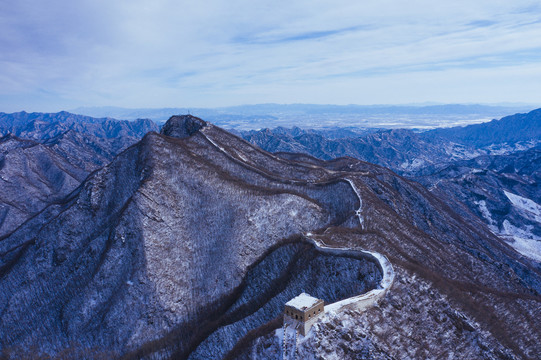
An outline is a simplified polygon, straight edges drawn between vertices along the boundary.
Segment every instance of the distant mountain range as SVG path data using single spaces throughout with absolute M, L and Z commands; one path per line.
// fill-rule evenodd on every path
M 448 141 L 444 147 L 424 140 L 422 135 L 409 130 L 401 129 L 370 132 L 352 137 L 338 138 L 327 138 L 324 131 L 317 132 L 295 128 L 291 131 L 285 131 L 281 129 L 244 132 L 240 133 L 245 139 L 268 151 L 275 152 L 285 152 L 306 153 L 321 159 L 329 160 L 338 157 L 349 156 L 369 162 L 387 167 L 401 174 L 412 171 L 430 164 L 439 164 L 450 158 L 450 153 L 454 148 Z
M 8 114 L 4 113 L 0 113 L 0 135 L 12 134 L 21 137 L 39 140 L 49 139 L 67 132 L 71 130 L 101 138 L 113 139 L 122 142 L 131 137 L 139 137 L 149 131 L 156 130 L 157 128 L 156 124 L 148 119 L 139 119 L 132 121 L 118 120 L 106 117 L 102 118 L 98 118 L 82 115 L 73 114 L 65 111 L 57 113 L 29 113 L 21 112 Z
M 436 129 L 420 133 L 405 129 L 360 130 L 354 131 L 345 129 L 329 131 L 329 136 L 325 130 L 305 130 L 298 128 L 287 129 L 281 128 L 239 132 L 245 139 L 270 152 L 294 152 L 305 153 L 323 159 L 330 159 L 342 156 L 350 156 L 387 167 L 401 174 L 414 174 L 425 168 L 437 169 L 451 160 L 464 160 L 487 154 L 505 154 L 534 147 L 541 143 L 541 108 L 525 114 L 517 114 L 486 123 L 457 127 Z
M 402 175 L 420 182 L 432 191 L 437 191 L 447 203 L 468 218 L 474 214 L 484 221 L 494 232 L 510 243 L 520 252 L 537 260 L 541 260 L 541 195 L 539 173 L 539 150 L 541 146 L 541 108 L 525 114 L 517 114 L 477 125 L 439 129 L 418 133 L 406 129 L 382 130 L 355 135 L 346 132 L 343 137 L 336 137 L 336 129 L 327 137 L 324 131 L 304 130 L 297 128 L 240 132 L 245 139 L 268 151 L 279 153 L 286 152 L 302 153 L 328 160 L 338 157 L 349 156 L 386 167 Z M 528 204 L 520 208 L 519 203 Z
M 457 143 L 478 148 L 494 145 L 505 144 L 513 144 L 521 142 L 534 141 L 539 141 L 541 138 L 541 109 L 537 109 L 525 114 L 518 114 L 507 116 L 499 120 L 493 120 L 487 123 L 452 128 L 440 129 L 435 129 L 422 134 L 427 139 L 431 139 L 442 138 Z
M 64 112 L 54 114 L 21 112 L 10 114 L 0 113 L 0 181 L 2 188 L 0 195 L 0 237 L 13 230 L 47 205 L 58 201 L 75 189 L 91 172 L 107 164 L 119 153 L 136 142 L 149 131 L 158 131 L 157 125 L 150 120 L 120 121 L 109 118 L 98 119 Z
M 255 130 L 266 128 L 300 126 L 304 128 L 323 129 L 352 127 L 361 128 L 416 128 L 425 129 L 445 126 L 464 125 L 486 121 L 510 114 L 532 110 L 535 106 L 522 104 L 512 105 L 475 105 L 455 104 L 421 105 L 324 105 L 302 104 L 259 104 L 217 108 L 173 108 L 151 109 L 129 109 L 114 107 L 90 107 L 73 109 L 72 112 L 97 117 L 110 117 L 133 120 L 139 118 L 149 118 L 161 124 L 173 114 L 190 114 L 198 116 L 228 129 L 245 130 Z

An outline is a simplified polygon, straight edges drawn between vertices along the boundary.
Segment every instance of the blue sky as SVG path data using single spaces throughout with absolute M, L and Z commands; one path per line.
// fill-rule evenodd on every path
M 333 1 L 248 1 L 240 0 L 180 1 L 158 0 L 149 1 L 55 0 L 3 0 L 0 4 L 0 111 L 54 111 L 84 106 L 159 107 L 208 107 L 260 103 L 395 104 L 430 102 L 455 103 L 486 103 L 509 102 L 541 103 L 541 5 L 538 0 L 446 1 L 423 0 Z

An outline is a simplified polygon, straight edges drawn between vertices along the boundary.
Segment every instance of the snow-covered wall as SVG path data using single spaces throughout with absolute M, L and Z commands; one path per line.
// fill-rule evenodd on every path
M 371 306 L 380 299 L 383 298 L 392 285 L 395 275 L 392 265 L 388 259 L 383 255 L 378 253 L 361 250 L 357 250 L 348 248 L 332 248 L 324 245 L 314 238 L 308 237 L 306 239 L 316 246 L 319 251 L 337 256 L 343 255 L 363 257 L 367 259 L 376 260 L 383 275 L 378 287 L 366 293 L 351 297 L 325 306 L 326 313 L 332 314 L 336 314 L 345 308 L 350 309 L 363 310 Z

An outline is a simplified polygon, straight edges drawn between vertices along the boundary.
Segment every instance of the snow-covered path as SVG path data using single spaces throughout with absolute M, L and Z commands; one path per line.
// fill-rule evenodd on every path
M 373 258 L 378 262 L 381 268 L 383 276 L 378 288 L 363 294 L 345 299 L 331 304 L 325 305 L 325 313 L 333 315 L 344 309 L 349 309 L 364 310 L 374 305 L 379 299 L 383 298 L 394 282 L 395 274 L 392 265 L 386 256 L 379 253 L 349 248 L 334 248 L 324 245 L 319 241 L 313 238 L 310 233 L 306 233 L 306 239 L 308 240 L 321 251 L 327 253 L 338 256 L 346 254 L 360 255 Z
M 352 254 L 366 256 L 376 259 L 380 266 L 383 276 L 378 288 L 363 294 L 345 299 L 325 306 L 325 312 L 332 315 L 337 313 L 346 308 L 350 309 L 363 310 L 374 305 L 379 299 L 383 298 L 394 282 L 395 275 L 393 267 L 387 257 L 379 253 L 349 248 L 336 248 L 328 247 L 312 237 L 310 232 L 304 235 L 312 244 L 322 251 L 335 255 Z M 345 178 L 352 187 L 358 198 L 359 202 L 359 208 L 355 211 L 358 218 L 362 229 L 364 229 L 364 220 L 362 216 L 362 208 L 363 202 L 359 191 L 351 179 Z
M 359 220 L 362 229 L 364 230 L 364 220 L 362 216 L 362 205 L 363 207 L 362 199 L 360 195 L 359 191 L 352 180 L 347 178 L 344 179 L 350 184 L 350 185 L 356 194 L 359 201 L 359 207 L 356 211 L 355 213 Z

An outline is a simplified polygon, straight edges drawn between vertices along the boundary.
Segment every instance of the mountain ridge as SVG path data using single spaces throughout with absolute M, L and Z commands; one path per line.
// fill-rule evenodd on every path
M 436 129 L 425 132 L 424 135 L 430 138 L 439 137 L 466 145 L 478 147 L 482 147 L 497 144 L 522 142 L 541 139 L 541 109 L 537 109 L 526 113 L 521 113 L 504 117 L 498 120 L 493 120 L 487 123 L 468 125 L 464 127 L 460 127 L 441 129 Z
M 63 201 L 46 208 L 0 242 L 0 313 L 0 329 L 10 328 L 10 332 L 0 332 L 0 349 L 34 346 L 39 337 L 39 351 L 54 354 L 74 343 L 83 352 L 95 347 L 113 352 L 115 358 L 125 354 L 135 357 L 159 355 L 203 359 L 206 350 L 235 343 L 245 334 L 245 325 L 262 326 L 281 312 L 281 305 L 318 269 L 349 268 L 368 287 L 379 274 L 369 266 L 339 258 L 325 259 L 303 245 L 302 235 L 309 231 L 323 243 L 334 246 L 370 249 L 387 255 L 397 270 L 398 280 L 391 292 L 429 299 L 424 287 L 446 295 L 430 306 L 431 311 L 459 309 L 480 324 L 471 331 L 456 330 L 450 315 L 440 322 L 426 322 L 449 335 L 449 341 L 468 354 L 493 354 L 494 349 L 526 358 L 539 349 L 531 341 L 531 319 L 541 291 L 540 271 L 506 245 L 499 242 L 482 223 L 468 223 L 422 186 L 398 176 L 387 169 L 347 157 L 328 162 L 290 155 L 290 159 L 270 154 L 209 123 L 186 137 L 186 129 L 177 129 L 181 138 L 151 132 L 115 157 L 113 161 L 94 173 Z M 415 347 L 426 328 L 413 322 L 402 324 L 403 316 L 430 316 L 406 307 L 403 313 L 388 303 L 374 310 L 386 309 L 388 320 L 379 323 L 391 328 L 399 324 L 414 337 L 402 337 L 396 349 Z M 276 287 L 282 278 L 272 264 L 287 259 L 304 259 L 287 287 Z M 384 333 L 370 332 L 369 345 L 380 354 L 397 352 L 384 341 Z M 346 277 L 336 274 L 337 281 L 318 283 L 316 289 L 337 297 L 333 284 L 346 285 Z M 260 301 L 274 305 L 258 312 L 260 306 L 247 300 L 251 291 L 266 294 Z M 483 348 L 466 339 L 479 336 L 490 346 Z M 428 354 L 442 354 L 446 351 L 430 342 Z M 361 230 L 355 211 L 360 206 L 365 228 Z M 477 303 L 497 306 L 502 311 L 477 307 Z M 238 321 L 224 323 L 231 312 L 237 314 Z M 414 281 L 419 275 L 426 286 Z M 499 324 L 488 321 L 495 316 Z M 363 201 L 360 205 L 354 189 Z
M 0 196 L 0 236 L 6 235 L 51 202 L 55 202 L 73 190 L 92 172 L 108 163 L 121 151 L 137 141 L 149 130 L 157 130 L 157 126 L 152 122 L 144 120 L 134 122 L 120 121 L 108 118 L 98 119 L 71 114 L 66 112 L 56 113 L 31 113 L 22 112 L 11 114 L 0 113 L 0 170 L 2 174 L 3 192 Z

